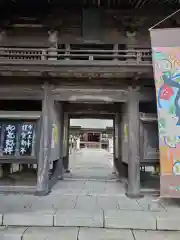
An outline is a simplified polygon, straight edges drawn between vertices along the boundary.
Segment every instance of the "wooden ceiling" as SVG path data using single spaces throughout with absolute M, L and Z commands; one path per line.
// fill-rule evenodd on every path
M 14 16 L 33 17 L 43 19 L 49 21 L 50 16 L 53 20 L 53 21 L 61 16 L 60 10 L 65 9 L 69 11 L 77 9 L 80 16 L 82 8 L 89 8 L 94 7 L 104 9 L 109 11 L 111 8 L 113 11 L 113 15 L 115 10 L 119 11 L 123 11 L 121 15 L 118 11 L 116 18 L 121 18 L 126 15 L 125 11 L 127 11 L 127 16 L 135 16 L 140 18 L 141 12 L 143 16 L 156 22 L 162 19 L 162 16 L 166 16 L 170 14 L 174 11 L 180 8 L 180 0 L 0 0 L 0 27 L 8 24 L 3 22 L 14 18 Z M 128 19 L 128 25 L 133 25 L 136 22 L 133 17 L 133 21 Z M 156 10 L 156 16 L 160 16 L 160 19 L 157 20 L 150 16 L 154 15 Z M 129 24 L 129 21 L 132 22 Z
M 54 5 L 67 6 L 65 7 L 91 6 L 111 8 L 122 8 L 127 9 L 140 8 L 154 6 L 159 7 L 157 6 L 169 7 L 173 7 L 177 8 L 180 7 L 180 1 L 178 0 L 75 0 L 77 1 L 71 0 L 0 0 L 0 6 L 6 6 L 11 5 L 15 6 L 15 5 L 34 6 L 34 5 L 39 6 L 43 6 Z

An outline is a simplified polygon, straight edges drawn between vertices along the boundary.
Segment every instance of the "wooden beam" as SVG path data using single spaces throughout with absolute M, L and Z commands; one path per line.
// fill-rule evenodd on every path
M 4 93 L 1 95 L 0 96 L 0 100 L 42 100 L 43 96 L 44 95 L 40 94 L 38 96 L 39 91 L 36 95 L 35 92 L 26 94 L 25 93 L 21 94 L 17 93 L 19 92 L 15 92 L 10 95 L 8 95 Z
M 152 62 L 143 62 L 139 64 L 137 62 L 117 61 L 100 61 L 94 60 L 90 61 L 74 60 L 69 61 L 67 60 L 62 61 L 52 60 L 42 60 L 44 61 L 36 60 L 32 61 L 24 60 L 4 60 L 0 62 L 0 69 L 1 73 L 6 72 L 11 72 L 11 74 L 16 71 L 16 75 L 24 73 L 24 74 L 31 75 L 30 73 L 36 74 L 36 71 L 38 76 L 42 73 L 47 73 L 51 74 L 67 76 L 78 77 L 78 75 L 84 74 L 83 77 L 98 77 L 110 74 L 112 77 L 116 77 L 114 75 L 122 73 L 133 73 L 137 72 L 146 73 L 152 73 Z
M 49 180 L 50 160 L 51 147 L 52 127 L 52 121 L 51 117 L 50 110 L 52 106 L 51 89 L 48 83 L 45 83 L 43 89 L 44 87 L 44 95 L 42 112 L 41 127 L 40 147 L 39 151 L 38 164 L 38 171 L 37 182 L 36 191 L 35 195 L 42 196 L 47 195 L 49 192 Z
M 0 119 L 21 119 L 26 120 L 24 119 L 32 120 L 36 120 L 40 118 L 41 114 L 41 112 L 37 111 L 12 111 L 0 110 Z
M 11 84 L 7 85 L 1 85 L 0 88 L 0 99 L 15 99 L 19 100 L 23 99 L 30 100 L 42 100 L 43 98 L 43 91 L 41 87 L 41 85 L 29 85 L 24 86 L 20 84 L 14 85 L 16 84 Z
M 64 60 L 59 61 L 55 60 L 50 60 L 52 61 L 46 60 L 42 60 L 44 61 L 38 60 L 32 60 L 34 61 L 26 60 L 16 60 L 4 59 L 0 61 L 0 66 L 4 67 L 9 65 L 9 67 L 12 66 L 34 66 L 34 72 L 37 66 L 37 68 L 49 66 L 50 67 L 68 67 L 77 67 L 82 66 L 91 67 L 95 67 L 99 66 L 103 67 L 112 67 L 116 66 L 121 67 L 127 66 L 131 67 L 133 66 L 138 67 L 136 66 L 148 67 L 152 67 L 152 62 L 150 61 L 139 62 L 135 61 L 123 61 L 103 60 L 70 60 L 72 61 Z M 20 69 L 23 71 L 27 71 L 27 69 Z
M 108 119 L 106 120 L 112 119 L 114 118 L 114 114 L 108 113 L 104 114 L 106 113 L 95 113 L 97 114 L 93 113 L 88 113 L 90 114 L 86 113 L 80 113 L 82 114 L 75 113 L 71 112 L 73 113 L 69 113 L 69 117 L 72 119 L 83 119 L 87 118 L 98 119 Z
M 84 101 L 93 102 L 111 102 L 122 101 L 122 102 L 127 100 L 128 93 L 127 89 L 103 89 L 91 88 L 83 88 L 79 86 L 80 87 L 58 88 L 60 89 L 57 88 L 53 90 L 53 98 L 56 100 L 66 101 L 79 102 L 86 102 Z

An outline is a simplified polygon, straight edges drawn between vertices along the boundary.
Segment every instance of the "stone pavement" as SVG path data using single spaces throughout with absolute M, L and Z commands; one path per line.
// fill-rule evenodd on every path
M 112 182 L 80 181 L 76 181 L 62 181 L 58 183 L 51 194 L 45 197 L 39 197 L 28 195 L 0 195 L 0 224 L 3 226 L 32 226 L 37 227 L 41 226 L 46 227 L 50 226 L 61 227 L 82 227 L 103 228 L 126 229 L 157 230 L 180 230 L 180 215 L 180 203 L 172 200 L 160 200 L 147 196 L 138 200 L 125 198 L 122 182 Z
M 180 201 L 159 199 L 148 195 L 141 199 L 130 199 L 125 196 L 124 185 L 119 179 L 109 179 L 112 169 L 108 157 L 105 157 L 105 151 L 97 156 L 103 156 L 102 161 L 107 161 L 105 165 L 96 169 L 96 173 L 105 171 L 109 173 L 108 177 L 101 173 L 101 179 L 95 179 L 95 173 L 91 175 L 86 179 L 85 169 L 83 163 L 79 164 L 80 167 L 76 170 L 72 168 L 72 172 L 76 177 L 78 172 L 82 174 L 80 179 L 69 176 L 63 181 L 59 181 L 55 186 L 50 195 L 43 197 L 39 197 L 30 195 L 16 194 L 0 195 L 0 225 L 9 228 L 1 229 L 0 235 L 17 236 L 17 238 L 3 238 L 6 239 L 32 239 L 32 236 L 41 235 L 38 239 L 51 239 L 47 237 L 52 231 L 54 235 L 53 239 L 59 239 L 55 236 L 70 236 L 63 239 L 74 239 L 78 235 L 80 239 L 88 239 L 88 234 L 92 238 L 94 233 L 97 237 L 96 239 L 107 239 L 99 236 L 107 236 L 113 232 L 114 238 L 106 238 L 109 239 L 121 239 L 125 240 L 134 239 L 150 239 L 149 235 L 156 239 L 177 239 L 177 235 L 180 236 L 178 232 L 172 234 L 173 238 L 168 238 L 168 233 L 161 232 L 154 236 L 155 232 L 148 232 L 148 236 L 146 231 L 139 232 L 139 230 L 169 230 L 176 231 L 180 230 Z M 19 238 L 24 233 L 25 238 Z M 89 169 L 90 163 L 85 164 Z M 129 229 L 134 230 L 132 233 Z M 167 237 L 162 234 L 167 234 Z M 117 238 L 117 235 L 122 237 Z
M 84 228 L 66 227 L 40 228 L 42 227 L 36 228 L 32 227 L 26 228 L 25 227 L 19 228 L 6 227 L 6 228 L 0 230 L 0 240 L 35 240 L 33 239 L 41 240 L 58 240 L 62 239 L 67 240 L 93 240 L 91 239 L 100 240 L 156 240 L 179 240 L 180 236 L 180 232 L 172 231 L 166 232 L 168 231 L 148 231 L 136 230 L 114 229 L 92 228 Z
M 111 180 L 116 179 L 116 176 L 112 174 L 112 165 L 113 155 L 105 150 L 99 149 L 91 149 L 87 148 L 79 151 L 72 151 L 72 153 L 70 156 L 70 168 L 72 169 L 72 173 L 67 175 L 66 177 L 73 179 L 82 179 L 107 180 Z

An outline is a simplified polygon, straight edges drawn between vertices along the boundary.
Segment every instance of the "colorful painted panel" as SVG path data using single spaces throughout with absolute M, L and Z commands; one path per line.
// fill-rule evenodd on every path
M 153 47 L 153 60 L 154 74 L 156 90 L 157 103 L 158 115 L 159 139 L 160 156 L 161 172 L 161 195 L 165 197 L 180 197 L 180 190 L 177 191 L 178 186 L 174 186 L 174 182 L 179 182 L 179 190 L 180 188 L 180 181 L 175 181 L 174 179 L 176 175 L 179 180 L 180 176 L 180 47 Z M 163 183 L 163 179 L 166 179 L 166 184 Z

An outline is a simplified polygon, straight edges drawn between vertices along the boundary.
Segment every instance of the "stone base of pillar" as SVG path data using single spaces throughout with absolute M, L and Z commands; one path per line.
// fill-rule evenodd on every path
M 22 164 L 21 172 L 22 171 L 26 171 L 26 173 L 29 169 L 28 164 Z
M 113 172 L 114 172 L 120 177 L 125 177 L 126 176 L 125 172 L 125 168 L 123 163 L 121 159 L 121 157 L 119 157 L 115 159 L 114 164 L 114 168 Z
M 70 173 L 69 166 L 69 160 L 68 156 L 64 156 L 66 157 L 63 157 L 63 163 L 64 173 Z
M 4 177 L 3 176 L 3 169 L 1 164 L 0 169 L 0 178 Z
M 3 164 L 2 167 L 3 177 L 7 177 L 11 172 L 11 164 Z
M 65 178 L 62 176 L 58 176 L 58 180 L 63 180 Z
M 46 196 L 50 194 L 51 192 L 51 190 L 50 189 L 47 189 L 42 191 L 37 191 L 33 194 L 36 196 Z
M 144 197 L 144 195 L 140 194 L 135 194 L 128 193 L 124 194 L 129 198 L 134 199 L 139 199 Z
M 114 160 L 113 163 L 113 168 L 112 166 L 113 170 L 112 168 L 112 174 L 115 174 L 113 175 L 117 174 L 117 172 L 116 168 L 114 164 Z

